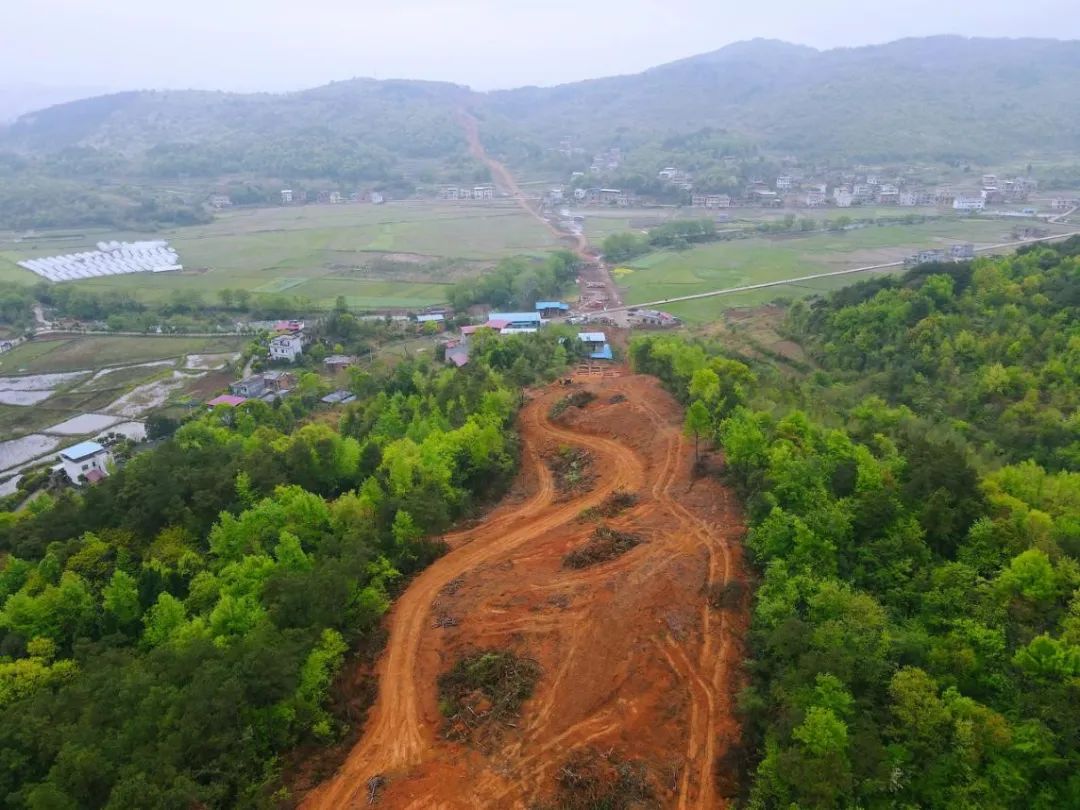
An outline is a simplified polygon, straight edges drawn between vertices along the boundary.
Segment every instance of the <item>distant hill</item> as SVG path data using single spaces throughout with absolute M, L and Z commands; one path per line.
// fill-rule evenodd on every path
M 122 155 L 131 160 L 141 160 L 150 173 L 223 171 L 265 169 L 316 175 L 326 168 L 319 163 L 327 149 L 337 159 L 347 146 L 355 146 L 365 159 L 443 157 L 464 149 L 464 140 L 453 119 L 453 111 L 471 94 L 466 88 L 444 83 L 355 79 L 300 92 L 284 94 L 247 94 L 200 91 L 130 91 L 67 103 L 22 116 L 0 137 L 0 146 L 19 152 L 36 153 L 83 147 Z
M 96 96 L 108 92 L 107 88 L 99 87 L 67 87 L 21 83 L 13 84 L 5 83 L 0 85 L 0 123 L 11 122 L 25 113 L 78 99 Z
M 979 39 L 943 36 L 895 41 L 885 45 L 822 51 L 772 40 L 742 42 L 640 73 L 543 88 L 524 88 L 482 94 L 448 83 L 356 79 L 289 94 L 246 94 L 192 91 L 135 91 L 72 102 L 22 116 L 0 136 L 0 149 L 36 153 L 83 146 L 146 159 L 146 169 L 202 172 L 195 157 L 245 171 L 255 167 L 295 169 L 302 175 L 319 170 L 319 153 L 343 142 L 381 158 L 443 158 L 463 153 L 464 143 L 452 117 L 457 106 L 467 105 L 522 138 L 549 141 L 569 132 L 598 145 L 621 131 L 642 139 L 653 134 L 688 133 L 704 127 L 722 128 L 750 139 L 763 148 L 802 155 L 873 159 L 948 158 L 990 160 L 1045 150 L 1080 151 L 1080 41 Z M 305 159 L 280 166 L 281 153 L 301 153 Z
M 787 155 L 836 163 L 926 161 L 987 164 L 1080 154 L 1080 41 L 973 39 L 946 36 L 896 41 L 885 45 L 823 51 L 772 40 L 742 42 L 640 73 L 544 88 L 530 87 L 482 94 L 451 83 L 354 79 L 290 94 L 249 94 L 197 91 L 132 91 L 68 102 L 23 115 L 0 132 L 0 227 L 181 222 L 199 218 L 208 187 L 225 187 L 241 203 L 272 200 L 285 182 L 303 187 L 374 188 L 407 195 L 419 183 L 481 181 L 488 170 L 470 156 L 456 115 L 466 108 L 482 119 L 482 135 L 491 150 L 513 164 L 565 176 L 594 149 L 617 145 L 629 156 L 618 183 L 654 182 L 658 166 L 677 165 L 693 171 L 704 187 L 735 187 L 744 179 L 723 166 L 720 158 L 731 153 L 758 164 Z M 587 152 L 566 161 L 554 149 L 564 134 Z
M 957 159 L 992 161 L 1045 150 L 1080 151 L 1080 41 L 979 39 L 943 36 L 902 40 L 885 45 L 824 51 L 768 40 L 743 42 L 636 74 L 546 88 L 526 88 L 490 94 L 486 107 L 495 115 L 535 137 L 550 139 L 573 132 L 595 141 L 626 131 L 641 139 L 651 134 L 684 133 L 705 127 L 722 128 L 747 137 L 764 148 L 809 157 L 836 157 L 868 160 Z

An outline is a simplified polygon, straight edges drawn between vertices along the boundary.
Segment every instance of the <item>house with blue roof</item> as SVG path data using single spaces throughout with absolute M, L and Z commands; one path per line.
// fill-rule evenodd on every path
M 97 442 L 93 441 L 85 441 L 60 451 L 59 458 L 65 472 L 73 483 L 80 483 L 84 481 L 93 483 L 100 480 L 108 475 L 108 466 L 112 461 L 111 455 L 107 449 Z
M 577 337 L 580 342 L 584 344 L 589 354 L 590 359 L 597 360 L 613 360 L 613 352 L 604 332 L 580 332 Z
M 488 316 L 487 325 L 498 330 L 503 334 L 512 334 L 538 331 L 544 323 L 540 312 L 491 312 Z

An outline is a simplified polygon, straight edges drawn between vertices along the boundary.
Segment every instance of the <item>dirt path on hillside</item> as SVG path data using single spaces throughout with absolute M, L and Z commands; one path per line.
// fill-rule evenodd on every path
M 574 250 L 584 261 L 591 261 L 588 241 L 583 232 L 575 236 L 561 231 L 532 205 L 507 167 L 502 163 L 489 155 L 484 147 L 479 134 L 479 123 L 475 116 L 464 110 L 459 110 L 459 118 L 471 155 L 489 168 L 496 187 L 513 198 L 520 207 L 539 222 L 559 240 L 574 240 Z
M 557 424 L 548 419 L 549 407 L 568 390 L 557 385 L 538 393 L 522 412 L 523 471 L 512 495 L 478 527 L 447 537 L 452 550 L 417 577 L 395 604 L 389 620 L 389 641 L 378 666 L 379 692 L 362 737 L 334 776 L 307 796 L 301 806 L 315 810 L 367 807 L 367 781 L 378 773 L 388 780 L 376 806 L 390 808 L 523 808 L 554 797 L 557 776 L 571 753 L 586 750 L 644 765 L 658 806 L 684 809 L 724 807 L 735 778 L 724 757 L 739 736 L 732 700 L 741 683 L 738 668 L 750 601 L 744 592 L 725 610 L 709 607 L 707 593 L 732 581 L 742 582 L 741 518 L 733 496 L 714 479 L 691 480 L 692 451 L 680 433 L 681 410 L 651 377 L 626 376 L 575 383 L 598 396 L 586 409 L 569 409 Z M 480 648 L 505 648 L 538 661 L 544 673 L 517 723 L 502 730 L 493 749 L 481 752 L 441 738 L 436 680 L 463 655 Z M 582 510 L 599 504 L 615 490 L 635 491 L 637 506 L 606 523 L 641 535 L 646 541 L 617 559 L 585 569 L 563 569 L 562 556 L 585 541 L 597 524 L 579 519 Z M 543 458 L 567 444 L 590 451 L 596 486 L 579 497 L 561 496 Z M 455 626 L 436 626 L 436 615 L 453 615 Z

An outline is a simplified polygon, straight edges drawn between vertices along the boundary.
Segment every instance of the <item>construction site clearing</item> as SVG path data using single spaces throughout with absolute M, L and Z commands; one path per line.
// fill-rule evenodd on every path
M 681 408 L 656 380 L 607 365 L 599 377 L 590 370 L 529 394 L 518 423 L 523 442 L 521 470 L 509 496 L 483 520 L 446 538 L 450 551 L 420 574 L 396 602 L 387 621 L 388 642 L 377 665 L 378 691 L 358 741 L 331 778 L 309 790 L 300 805 L 311 810 L 354 808 L 528 808 L 565 806 L 575 791 L 587 791 L 589 800 L 631 793 L 647 807 L 723 808 L 735 793 L 740 732 L 732 704 L 743 679 L 739 669 L 750 604 L 740 542 L 745 529 L 735 496 L 712 474 L 695 479 L 692 443 L 683 436 Z M 448 739 L 446 705 L 439 702 L 440 682 L 478 660 L 529 674 L 511 713 L 492 713 L 491 727 Z M 569 497 L 559 495 L 546 460 L 569 449 L 588 454 L 591 483 Z M 469 727 L 485 723 L 492 701 L 476 693 L 454 704 L 470 713 Z M 580 569 L 564 563 L 585 554 L 590 563 Z M 554 408 L 571 395 L 576 407 Z M 719 592 L 738 594 L 722 602 L 712 597 Z M 613 541 L 597 553 L 597 541 Z

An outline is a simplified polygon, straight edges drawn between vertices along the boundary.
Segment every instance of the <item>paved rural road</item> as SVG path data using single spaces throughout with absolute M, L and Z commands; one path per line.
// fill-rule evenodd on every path
M 634 309 L 654 307 L 667 304 L 695 300 L 768 288 L 832 277 L 848 275 L 903 266 L 903 261 L 892 262 L 813 274 L 743 286 L 727 288 L 682 296 L 610 308 L 602 312 L 606 313 L 626 311 Z M 1064 239 L 1074 236 L 1080 236 L 1080 231 L 1033 239 L 1001 243 L 975 248 L 976 252 L 984 252 L 1042 242 Z

